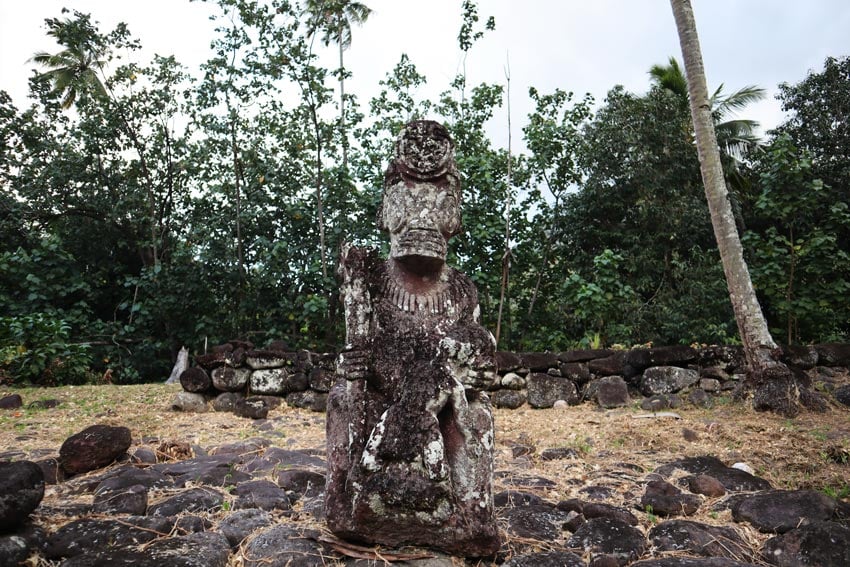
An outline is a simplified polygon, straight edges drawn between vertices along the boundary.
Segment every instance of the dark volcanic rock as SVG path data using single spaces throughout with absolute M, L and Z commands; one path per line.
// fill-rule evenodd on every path
M 493 405 L 498 408 L 517 409 L 527 402 L 527 393 L 523 390 L 500 390 L 491 393 L 490 397 Z
M 594 359 L 588 362 L 588 368 L 590 372 L 598 376 L 624 375 L 625 366 L 624 359 L 626 355 L 622 352 L 617 352 L 605 358 Z
M 320 473 L 308 470 L 284 470 L 277 475 L 277 484 L 283 489 L 293 494 L 296 499 L 303 497 L 308 498 L 316 496 L 324 490 L 325 484 L 325 475 Z
M 595 398 L 600 407 L 605 408 L 609 408 L 624 407 L 630 403 L 630 399 L 626 382 L 619 376 L 607 376 L 594 381 L 596 385 L 595 392 Z
M 501 372 L 507 372 L 517 370 L 521 365 L 521 360 L 516 353 L 504 351 L 496 351 L 495 355 L 497 366 Z
M 716 557 L 708 558 L 695 558 L 676 556 L 659 559 L 646 560 L 633 563 L 628 567 L 754 567 L 754 563 L 744 563 L 729 559 Z
M 29 556 L 31 552 L 30 545 L 24 538 L 14 535 L 8 535 L 4 536 L 0 536 L 0 565 L 12 567 L 23 563 Z
M 697 351 L 693 347 L 682 345 L 674 345 L 672 346 L 658 347 L 646 349 L 639 348 L 628 351 L 625 358 L 625 362 L 635 368 L 641 370 L 653 366 L 682 366 L 687 364 L 696 360 L 698 355 Z
M 576 387 L 571 381 L 561 377 L 556 377 L 541 373 L 531 373 L 527 379 L 527 383 L 528 403 L 534 408 L 551 408 L 557 400 L 564 400 L 571 404 L 579 403 L 579 399 Z
M 291 406 L 318 412 L 322 412 L 326 411 L 328 395 L 323 393 L 307 390 L 290 393 L 286 397 L 286 402 Z
M 271 515 L 267 511 L 256 509 L 245 509 L 232 512 L 219 523 L 218 527 L 218 531 L 225 536 L 232 547 L 236 547 L 248 536 L 255 530 L 271 525 L 274 521 Z
M 498 508 L 523 506 L 534 505 L 543 505 L 543 500 L 538 496 L 531 493 L 514 490 L 505 490 L 494 495 L 494 505 Z
M 726 494 L 726 489 L 720 481 L 709 475 L 695 475 L 686 478 L 689 490 L 696 494 L 701 494 L 710 497 L 720 497 Z
M 93 512 L 103 514 L 113 514 L 144 515 L 147 509 L 148 499 L 147 489 L 141 485 L 135 485 L 111 490 L 108 489 L 96 491 L 93 502 Z
M 318 534 L 288 525 L 278 525 L 259 533 L 245 545 L 243 551 L 245 567 L 325 567 L 333 554 L 325 550 L 314 541 Z
M 98 549 L 124 547 L 145 543 L 168 534 L 173 526 L 173 520 L 166 518 L 138 517 L 129 516 L 118 519 L 84 519 L 73 521 L 62 526 L 48 538 L 46 556 L 51 559 L 87 554 Z
M 602 554 L 616 557 L 621 566 L 629 562 L 634 560 L 643 554 L 647 546 L 646 538 L 638 529 L 619 520 L 608 518 L 595 518 L 586 522 L 576 530 L 566 543 L 568 547 L 582 549 L 592 555 Z
M 591 379 L 591 375 L 586 363 L 581 363 L 573 362 L 571 363 L 560 363 L 559 369 L 562 377 L 569 379 L 578 385 L 584 385 Z
M 238 484 L 232 493 L 238 497 L 234 505 L 234 509 L 248 509 L 255 508 L 265 510 L 281 510 L 286 511 L 291 510 L 291 502 L 285 491 L 276 484 L 268 480 L 257 480 Z
M 545 461 L 569 459 L 574 458 L 578 458 L 579 455 L 576 449 L 568 447 L 558 447 L 554 448 L 548 448 L 543 450 L 540 455 L 540 458 Z
M 701 499 L 698 495 L 684 493 L 670 483 L 656 480 L 648 483 L 644 494 L 641 499 L 641 506 L 653 514 L 668 516 L 691 515 L 697 511 L 701 503 Z
M 237 401 L 244 398 L 244 394 L 237 392 L 223 392 L 213 399 L 211 403 L 213 410 L 222 412 L 233 411 L 234 408 Z
M 850 565 L 850 528 L 833 522 L 816 522 L 792 530 L 767 541 L 762 550 L 762 556 L 767 562 L 780 567 L 786 567 L 845 566 Z
M 840 403 L 846 406 L 850 407 L 850 384 L 838 387 L 834 390 L 833 394 L 836 400 Z
M 818 355 L 818 363 L 823 366 L 839 366 L 850 367 L 850 344 L 838 343 L 833 343 L 829 344 L 821 344 L 814 347 Z
M 752 475 L 744 471 L 727 466 L 714 456 L 701 456 L 699 457 L 689 457 L 658 467 L 655 472 L 665 477 L 669 476 L 677 468 L 693 474 L 706 474 L 715 478 L 729 491 L 755 491 L 771 489 L 770 483 L 764 479 Z
M 197 472 L 190 472 L 175 478 L 175 486 L 184 486 L 188 483 L 200 484 L 208 486 L 223 487 L 235 485 L 241 482 L 252 480 L 252 475 L 235 469 L 233 464 L 228 463 L 224 463 L 213 467 L 205 468 L 201 471 Z
M 558 357 L 560 361 L 565 363 L 578 362 L 588 362 L 592 360 L 604 358 L 611 356 L 615 352 L 610 349 L 585 349 L 583 350 L 578 350 L 566 351 L 559 354 Z
M 23 403 L 21 396 L 18 394 L 12 394 L 0 398 L 0 409 L 16 409 L 22 407 Z
M 583 559 L 573 553 L 566 551 L 550 551 L 546 552 L 529 553 L 516 556 L 504 563 L 504 567 L 585 567 L 585 563 Z
M 165 567 L 225 567 L 228 563 L 230 555 L 230 548 L 226 539 L 223 535 L 213 532 L 203 532 L 176 537 L 164 538 L 150 544 L 142 551 L 134 549 L 108 549 L 76 556 L 62 563 L 62 567 Z
M 45 484 L 42 470 L 38 465 L 30 461 L 17 461 L 13 462 L 0 462 L 0 533 L 11 531 L 24 523 L 31 512 L 37 508 L 43 498 Z
M 203 393 L 209 391 L 212 387 L 213 383 L 208 372 L 201 367 L 197 366 L 188 368 L 181 373 L 179 378 L 181 385 L 185 391 L 195 393 Z
M 765 533 L 785 533 L 799 526 L 814 522 L 831 520 L 837 505 L 836 500 L 817 491 L 807 490 L 790 491 L 784 490 L 772 490 L 749 496 L 741 500 L 737 505 L 732 507 L 732 514 L 735 521 L 751 523 L 758 530 Z
M 557 354 L 545 352 L 524 352 L 517 354 L 521 362 L 520 366 L 527 368 L 532 371 L 545 372 L 550 368 L 558 368 L 559 362 Z
M 246 472 L 266 472 L 274 470 L 281 470 L 289 468 L 312 468 L 324 472 L 327 466 L 325 461 L 319 457 L 300 451 L 282 449 L 278 447 L 270 447 L 262 456 L 258 456 L 245 462 L 245 463 L 237 468 Z
M 251 369 L 241 368 L 235 368 L 228 366 L 222 366 L 211 371 L 211 382 L 215 389 L 225 392 L 236 392 L 244 390 L 251 376 Z
M 310 370 L 308 377 L 309 386 L 312 390 L 325 393 L 329 392 L 331 386 L 334 378 L 334 372 L 320 367 L 315 367 Z
M 670 520 L 654 526 L 648 533 L 649 541 L 660 551 L 681 551 L 688 552 L 703 556 L 722 557 L 733 559 L 749 558 L 750 551 L 746 543 L 734 528 L 713 526 L 685 520 Z
M 202 394 L 183 391 L 179 391 L 174 397 L 171 404 L 171 408 L 176 411 L 203 413 L 208 411 L 207 398 Z
M 649 368 L 644 372 L 640 382 L 640 389 L 643 394 L 649 396 L 657 394 L 666 394 L 678 392 L 683 389 L 696 383 L 699 381 L 699 375 L 697 371 L 673 366 L 658 366 Z
M 561 537 L 564 524 L 570 520 L 576 513 L 562 511 L 550 505 L 527 505 L 507 509 L 501 516 L 507 521 L 507 531 L 515 536 L 534 539 L 540 541 L 551 542 Z
M 162 516 L 160 517 L 173 516 L 185 512 L 197 512 L 217 509 L 222 505 L 224 498 L 220 492 L 207 488 L 193 488 L 177 494 L 149 507 L 148 516 Z
M 131 434 L 129 429 L 125 427 L 114 427 L 100 424 L 91 426 L 65 440 L 60 449 L 60 463 L 64 471 L 71 475 L 83 473 L 104 467 L 126 452 L 131 443 Z
M 616 519 L 626 524 L 634 526 L 638 524 L 638 518 L 629 511 L 623 508 L 604 503 L 592 502 L 587 502 L 582 505 L 581 513 L 588 519 L 601 518 L 607 518 Z
M 27 409 L 34 410 L 38 410 L 51 409 L 57 407 L 61 405 L 61 401 L 56 399 L 44 399 L 31 402 L 27 405 Z
M 268 416 L 269 409 L 268 405 L 264 399 L 256 397 L 250 397 L 246 398 L 240 399 L 235 402 L 233 412 L 236 416 L 253 419 L 264 419 Z

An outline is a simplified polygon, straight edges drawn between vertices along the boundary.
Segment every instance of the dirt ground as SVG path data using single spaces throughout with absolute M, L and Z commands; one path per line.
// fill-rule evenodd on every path
M 497 442 L 495 490 L 507 489 L 510 477 L 540 475 L 555 482 L 557 486 L 536 492 L 552 502 L 582 496 L 580 489 L 598 484 L 615 490 L 607 501 L 634 509 L 641 494 L 641 481 L 656 467 L 685 456 L 714 455 L 729 465 L 742 461 L 777 488 L 817 490 L 850 501 L 850 409 L 835 407 L 825 414 L 804 413 L 792 420 L 766 413 L 756 413 L 742 405 L 720 397 L 712 409 L 683 408 L 655 415 L 641 410 L 637 402 L 626 408 L 604 411 L 589 403 L 562 409 L 537 410 L 526 407 L 516 410 L 495 410 Z M 36 400 L 57 399 L 61 405 L 51 409 L 0 410 L 0 452 L 19 451 L 34 459 L 56 455 L 64 439 L 95 423 L 129 427 L 133 436 L 133 446 L 170 441 L 209 446 L 265 435 L 248 420 L 225 413 L 186 414 L 170 410 L 170 402 L 181 386 L 150 384 L 127 386 L 104 385 L 35 389 L 0 390 L 0 397 L 10 393 L 20 393 L 25 405 Z M 283 406 L 268 413 L 277 436 L 271 439 L 276 446 L 298 449 L 324 449 L 324 414 Z M 708 504 L 692 519 L 715 525 L 732 522 L 728 511 L 717 513 Z M 575 458 L 547 461 L 539 457 L 544 448 L 574 448 Z M 513 455 L 516 444 L 532 447 L 531 453 L 518 456 Z M 639 514 L 647 530 L 656 519 L 646 514 Z M 764 538 L 750 529 L 754 548 Z

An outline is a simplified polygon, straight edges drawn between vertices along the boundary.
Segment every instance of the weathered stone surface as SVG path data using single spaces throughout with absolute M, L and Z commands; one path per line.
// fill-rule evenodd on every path
M 815 522 L 789 531 L 781 535 L 772 538 L 766 542 L 762 550 L 762 558 L 769 563 L 781 567 L 808 567 L 845 566 L 850 565 L 850 528 L 834 522 Z
M 253 419 L 264 419 L 268 416 L 269 408 L 268 404 L 264 399 L 252 396 L 247 398 L 240 399 L 235 402 L 233 412 L 235 416 Z
M 327 394 L 306 390 L 308 391 L 295 392 L 291 393 L 286 396 L 286 401 L 288 405 L 305 409 L 317 412 L 326 412 L 328 396 Z
M 246 368 L 236 368 L 229 366 L 222 366 L 211 371 L 211 382 L 215 389 L 224 392 L 236 392 L 243 391 L 246 387 L 251 377 L 252 371 Z
M 17 461 L 13 462 L 0 462 L 0 533 L 9 532 L 24 524 L 30 513 L 38 507 L 44 495 L 45 482 L 41 468 L 36 464 L 30 461 Z
M 540 497 L 532 493 L 513 490 L 505 490 L 494 495 L 494 505 L 499 508 L 534 505 L 542 505 L 543 501 Z
M 334 373 L 333 372 L 320 367 L 313 367 L 308 374 L 308 380 L 310 389 L 317 392 L 321 392 L 325 393 L 329 392 L 333 382 Z
M 625 354 L 622 352 L 616 352 L 604 358 L 593 359 L 588 362 L 588 369 L 593 374 L 599 376 L 624 375 L 625 360 Z
M 558 367 L 560 362 L 556 353 L 544 352 L 523 352 L 517 354 L 520 359 L 520 366 L 536 372 L 545 372 L 549 369 Z
M 838 387 L 834 390 L 833 395 L 838 402 L 846 406 L 850 406 L 850 384 Z
M 521 365 L 520 357 L 516 353 L 503 351 L 496 351 L 495 356 L 498 368 L 503 372 L 511 372 L 517 370 Z
M 288 368 L 270 368 L 268 369 L 261 369 L 253 371 L 250 376 L 250 391 L 255 394 L 276 395 L 284 395 L 295 390 L 291 389 L 290 382 L 290 377 L 292 374 Z
M 237 468 L 249 473 L 258 472 L 265 472 L 275 470 L 282 470 L 288 468 L 312 468 L 322 472 L 326 469 L 327 465 L 326 461 L 317 456 L 308 454 L 302 451 L 298 451 L 282 449 L 278 447 L 271 447 L 261 456 L 256 457 L 247 461 L 242 465 Z
M 105 520 L 88 518 L 73 521 L 64 525 L 49 536 L 45 552 L 46 558 L 53 559 L 87 554 L 100 549 L 126 547 L 148 542 L 164 534 L 168 534 L 173 526 L 173 519 L 129 516 L 118 519 Z
M 492 393 L 491 397 L 492 403 L 495 407 L 502 408 L 516 409 L 525 404 L 527 400 L 527 392 L 523 390 L 501 390 Z
M 234 509 L 251 509 L 255 508 L 269 511 L 274 510 L 286 511 L 291 510 L 291 502 L 284 489 L 269 480 L 254 480 L 240 483 L 233 491 L 233 494 L 238 497 L 234 504 Z
M 231 547 L 238 547 L 241 542 L 254 531 L 272 524 L 274 520 L 272 516 L 266 511 L 258 509 L 244 509 L 242 510 L 237 510 L 227 515 L 218 525 L 218 531 L 226 537 Z
M 690 491 L 696 494 L 701 494 L 710 497 L 720 497 L 726 494 L 726 490 L 722 483 L 717 479 L 709 475 L 700 474 L 688 477 L 686 480 Z
M 510 372 L 501 377 L 500 383 L 501 387 L 506 389 L 513 390 L 522 390 L 526 385 L 526 380 L 522 377 L 512 372 Z
M 202 413 L 208 411 L 207 400 L 203 394 L 180 391 L 174 397 L 171 406 L 173 410 L 198 413 Z
M 219 508 L 224 500 L 223 495 L 218 491 L 208 488 L 193 488 L 177 494 L 150 506 L 148 512 L 148 516 L 161 517 L 174 516 L 181 513 L 190 512 L 199 512 L 209 510 L 213 510 Z
M 753 567 L 754 563 L 745 563 L 725 558 L 711 557 L 713 558 L 695 558 L 676 556 L 667 558 L 646 560 L 630 564 L 630 567 Z
M 565 363 L 580 362 L 588 362 L 592 360 L 604 358 L 611 356 L 615 352 L 610 349 L 585 349 L 583 350 L 575 350 L 559 353 L 558 357 L 560 361 Z
M 16 409 L 22 407 L 23 403 L 21 396 L 18 394 L 12 394 L 0 398 L 0 409 Z
M 216 411 L 227 412 L 232 412 L 237 401 L 245 397 L 244 393 L 230 392 L 223 392 L 214 398 L 211 403 L 212 409 Z
M 344 246 L 340 264 L 347 344 L 337 363 L 338 378 L 328 398 L 327 431 L 328 474 L 326 510 L 329 529 L 339 536 L 384 545 L 425 545 L 458 555 L 479 556 L 494 554 L 501 546 L 492 503 L 493 419 L 487 391 L 497 380 L 494 339 L 479 323 L 478 295 L 471 279 L 445 264 L 448 238 L 460 231 L 460 177 L 453 158 L 454 145 L 446 129 L 434 121 L 414 121 L 406 126 L 397 140 L 395 156 L 386 173 L 378 225 L 390 233 L 390 258 L 382 262 L 373 251 Z
M 514 536 L 546 542 L 551 542 L 561 537 L 562 533 L 562 526 L 572 518 L 571 513 L 560 510 L 551 505 L 540 504 L 521 506 L 512 508 L 501 514 L 507 523 L 507 531 Z
M 293 352 L 288 352 L 269 349 L 263 350 L 250 350 L 246 353 L 246 357 L 245 361 L 246 365 L 255 370 L 266 369 L 289 367 L 291 368 L 297 366 L 297 354 Z
M 589 382 L 591 378 L 590 370 L 588 368 L 587 364 L 575 362 L 568 363 L 561 363 L 559 367 L 562 377 L 566 378 L 572 381 L 578 386 L 583 385 Z
M 213 383 L 207 371 L 203 368 L 198 366 L 188 368 L 181 373 L 179 379 L 181 385 L 185 391 L 195 393 L 203 393 L 209 391 L 212 387 Z
M 527 386 L 528 402 L 531 407 L 536 408 L 551 408 L 557 400 L 564 400 L 571 404 L 575 404 L 579 402 L 578 392 L 574 383 L 567 379 L 560 377 L 554 377 L 547 374 L 539 373 L 531 373 L 527 379 Z
M 608 409 L 609 408 L 623 407 L 630 404 L 630 399 L 626 382 L 619 376 L 608 376 L 594 380 L 595 386 L 595 398 L 600 407 Z
M 22 564 L 29 556 L 31 551 L 29 543 L 22 537 L 15 535 L 8 535 L 4 536 L 0 536 L 0 565 L 13 567 Z
M 678 392 L 683 389 L 696 383 L 699 381 L 699 375 L 697 371 L 671 366 L 658 366 L 649 368 L 644 372 L 640 382 L 640 389 L 643 394 L 649 396 L 657 394 L 666 394 Z
M 641 348 L 632 349 L 626 354 L 625 362 L 640 371 L 653 366 L 682 366 L 687 364 L 696 360 L 698 356 L 698 352 L 692 347 L 684 345 L 674 345 L 670 346 L 658 347 L 645 349 Z
M 702 501 L 698 495 L 684 493 L 670 483 L 655 480 L 648 483 L 644 494 L 641 499 L 641 506 L 648 511 L 657 515 L 671 516 L 690 515 L 696 512 Z
M 273 527 L 261 532 L 251 539 L 244 547 L 243 551 L 245 567 L 326 567 L 335 555 L 315 542 L 320 534 L 284 524 Z
M 508 561 L 504 563 L 504 567 L 585 567 L 586 565 L 583 559 L 573 553 L 566 551 L 548 551 L 544 552 L 528 553 L 515 556 Z
M 676 551 L 693 553 L 700 556 L 725 557 L 732 559 L 750 559 L 750 549 L 737 530 L 731 527 L 713 526 L 685 520 L 669 520 L 654 526 L 648 533 L 649 540 L 658 550 L 672 552 Z
M 65 440 L 60 449 L 60 463 L 64 471 L 70 475 L 83 473 L 104 467 L 126 452 L 131 443 L 131 434 L 129 429 L 125 427 L 115 427 L 104 425 L 93 425 L 74 435 Z
M 713 406 L 712 398 L 703 390 L 698 388 L 691 391 L 688 396 L 688 401 L 693 405 L 697 407 L 704 408 L 709 408 Z
M 643 554 L 647 546 L 647 541 L 643 534 L 636 528 L 619 520 L 604 517 L 589 520 L 580 526 L 567 542 L 568 547 L 582 549 L 592 555 L 602 554 L 614 556 L 618 561 L 622 565 L 635 560 Z
M 115 567 L 119 566 L 138 567 L 227 567 L 231 552 L 227 540 L 222 534 L 211 532 L 204 532 L 175 537 L 160 539 L 145 547 L 144 551 L 126 548 L 113 549 L 109 548 L 75 556 L 63 562 L 61 567 Z
M 280 472 L 277 476 L 276 481 L 279 486 L 286 491 L 292 501 L 302 498 L 309 498 L 317 495 L 324 491 L 326 479 L 325 475 L 311 470 L 285 470 Z
M 772 488 L 769 482 L 744 471 L 727 466 L 714 456 L 703 456 L 699 457 L 688 457 L 659 467 L 655 472 L 663 476 L 668 476 L 677 468 L 693 474 L 706 474 L 715 478 L 729 491 L 753 491 L 766 490 Z
M 112 514 L 143 515 L 147 512 L 148 498 L 147 488 L 141 485 L 134 485 L 125 488 L 107 489 L 96 491 L 93 502 L 93 512 L 101 514 Z
M 748 496 L 731 509 L 733 517 L 737 522 L 748 522 L 761 532 L 770 533 L 785 533 L 799 526 L 815 522 L 831 520 L 837 505 L 835 500 L 820 492 L 809 490 L 790 491 L 786 490 L 772 490 Z
M 839 366 L 850 367 L 850 344 L 840 343 L 832 343 L 828 344 L 822 344 L 814 346 L 818 356 L 818 364 L 825 366 Z
M 541 459 L 545 461 L 577 458 L 579 455 L 576 449 L 569 447 L 558 447 L 554 448 L 547 448 L 542 451 L 540 455 Z

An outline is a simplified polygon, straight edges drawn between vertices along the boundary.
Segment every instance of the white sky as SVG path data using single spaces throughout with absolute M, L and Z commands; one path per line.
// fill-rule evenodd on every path
M 474 46 L 466 60 L 469 86 L 482 81 L 504 83 L 506 63 L 510 61 L 514 139 L 518 139 L 532 105 L 526 93 L 530 85 L 545 93 L 559 88 L 581 94 L 591 92 L 600 103 L 609 89 L 619 83 L 631 92 L 644 93 L 649 85 L 647 72 L 652 64 L 666 63 L 671 54 L 682 60 L 673 18 L 668 0 L 479 0 L 480 25 L 492 14 L 497 27 Z M 767 130 L 783 119 L 778 102 L 773 99 L 778 82 L 798 83 L 809 70 L 821 70 L 825 57 L 850 55 L 850 1 L 840 0 L 693 0 L 710 90 L 724 82 L 726 93 L 751 83 L 769 89 L 769 99 L 747 110 L 745 117 L 760 121 Z M 0 0 L 0 89 L 8 91 L 19 108 L 26 106 L 27 81 L 33 66 L 27 61 L 36 50 L 56 50 L 45 33 L 44 17 L 59 17 L 62 6 L 92 14 L 104 32 L 124 20 L 145 49 L 138 62 L 147 62 L 153 54 L 173 55 L 191 71 L 208 57 L 213 24 L 207 19 L 212 8 L 204 3 L 185 0 Z M 422 95 L 434 98 L 461 69 L 462 57 L 456 39 L 461 20 L 460 0 L 362 0 L 375 11 L 363 27 L 353 29 L 353 44 L 345 59 L 354 77 L 346 83 L 346 91 L 357 94 L 365 109 L 368 99 L 379 92 L 378 82 L 393 68 L 404 51 L 430 83 Z M 489 128 L 494 137 L 502 139 L 506 121 L 503 111 Z M 324 61 L 329 67 L 335 67 L 336 51 L 331 46 Z

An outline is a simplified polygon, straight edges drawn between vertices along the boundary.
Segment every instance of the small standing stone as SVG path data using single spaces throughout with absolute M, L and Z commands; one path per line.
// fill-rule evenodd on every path
M 71 475 L 78 474 L 104 467 L 126 452 L 131 443 L 131 434 L 129 429 L 125 427 L 114 427 L 100 424 L 91 426 L 65 440 L 60 449 L 60 463 L 65 472 Z

